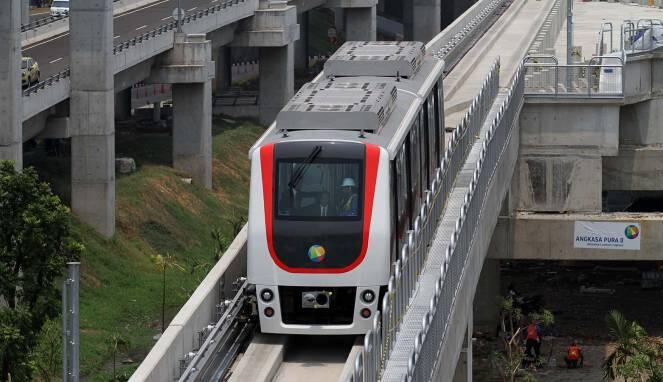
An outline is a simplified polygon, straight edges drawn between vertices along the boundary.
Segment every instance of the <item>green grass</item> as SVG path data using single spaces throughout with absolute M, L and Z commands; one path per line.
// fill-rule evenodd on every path
M 138 167 L 137 173 L 126 176 L 118 176 L 116 183 L 117 234 L 107 241 L 81 222 L 74 222 L 74 232 L 86 248 L 81 259 L 82 274 L 80 327 L 81 331 L 81 371 L 88 381 L 108 381 L 112 365 L 108 349 L 108 337 L 116 332 L 129 339 L 131 343 L 129 354 L 118 357 L 119 361 L 129 356 L 136 363 L 119 368 L 128 375 L 146 354 L 154 343 L 153 337 L 160 332 L 161 302 L 161 274 L 150 259 L 151 255 L 169 253 L 176 257 L 178 264 L 189 270 L 196 265 L 213 262 L 214 242 L 211 235 L 212 228 L 220 228 L 227 236 L 231 236 L 231 226 L 227 219 L 232 216 L 247 213 L 249 173 L 248 149 L 264 130 L 260 127 L 249 123 L 234 122 L 216 117 L 214 121 L 214 186 L 212 191 L 181 181 L 185 174 L 180 174 L 170 167 L 171 137 L 163 133 L 118 133 L 116 144 L 117 156 L 129 156 L 136 159 Z M 167 270 L 166 322 L 173 317 L 204 275 L 200 272 Z M 50 165 L 37 160 L 51 176 L 58 178 L 57 161 L 49 159 Z M 66 178 L 69 173 L 60 166 L 59 175 Z

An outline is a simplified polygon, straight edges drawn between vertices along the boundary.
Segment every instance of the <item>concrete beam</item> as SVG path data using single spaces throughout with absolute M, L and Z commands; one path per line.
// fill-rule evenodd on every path
M 619 156 L 613 157 L 603 157 L 602 162 L 603 190 L 638 191 L 658 191 L 663 190 L 663 178 L 661 175 L 663 172 L 663 148 L 659 145 L 642 146 L 622 145 Z
M 17 169 L 22 169 L 22 114 L 21 73 L 21 53 L 20 36 L 21 14 L 21 0 L 8 0 L 0 9 L 0 90 L 0 129 L 0 160 L 13 160 Z
M 72 137 L 72 211 L 104 236 L 111 237 L 115 231 L 115 152 L 114 119 L 113 40 L 113 0 L 70 0 L 70 35 L 71 91 L 70 101 L 71 109 L 70 121 Z
M 297 12 L 296 7 L 278 3 L 268 7 L 267 2 L 260 1 L 260 9 L 256 10 L 254 16 L 242 23 L 233 42 L 233 46 L 248 47 L 281 47 L 290 44 L 299 39 L 299 24 L 297 24 Z
M 652 213 L 624 213 L 568 214 L 518 213 L 511 217 L 500 217 L 493 236 L 488 253 L 490 258 L 495 259 L 544 260 L 580 260 L 659 261 L 663 260 L 663 254 L 660 249 L 663 245 L 663 219 L 660 214 Z M 625 222 L 638 222 L 641 228 L 640 250 L 594 249 L 574 248 L 575 236 L 575 221 Z
M 547 150 L 558 148 L 562 150 L 571 149 L 582 149 L 588 154 L 608 156 L 617 154 L 619 145 L 619 119 L 621 100 L 603 100 L 589 101 L 585 99 L 547 99 L 528 97 L 520 115 L 521 133 L 521 146 L 529 148 L 541 148 Z
M 472 367 L 473 363 L 472 340 L 473 330 L 472 311 L 467 314 L 469 319 L 467 324 L 465 338 L 463 343 L 463 347 L 460 353 L 456 367 L 453 382 L 473 382 L 473 372 Z

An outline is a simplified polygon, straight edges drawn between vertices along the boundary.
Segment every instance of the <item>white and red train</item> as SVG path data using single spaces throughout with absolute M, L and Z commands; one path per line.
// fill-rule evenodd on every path
M 251 149 L 251 176 L 248 227 L 248 281 L 256 287 L 261 330 L 268 333 L 307 334 L 363 334 L 369 329 L 390 275 L 391 266 L 420 207 L 422 198 L 444 151 L 443 103 L 442 82 L 444 63 L 428 54 L 420 42 L 351 42 L 345 44 L 327 62 L 323 72 L 312 82 L 303 86 L 279 114 L 276 121 Z

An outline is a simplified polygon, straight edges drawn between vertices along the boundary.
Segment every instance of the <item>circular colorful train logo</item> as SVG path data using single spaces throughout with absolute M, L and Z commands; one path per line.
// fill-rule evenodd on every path
M 629 239 L 636 239 L 639 235 L 639 228 L 635 225 L 630 225 L 626 227 L 625 232 L 625 236 Z
M 322 262 L 325 258 L 325 254 L 326 254 L 325 248 L 319 245 L 314 245 L 310 247 L 308 251 L 308 255 L 309 259 L 313 262 L 318 263 Z

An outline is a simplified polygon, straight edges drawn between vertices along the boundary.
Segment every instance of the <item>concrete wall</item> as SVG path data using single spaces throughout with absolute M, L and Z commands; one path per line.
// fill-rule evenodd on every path
M 189 352 L 197 348 L 197 332 L 216 321 L 216 305 L 223 300 L 233 296 L 232 283 L 238 278 L 246 275 L 246 252 L 247 230 L 246 225 L 235 238 L 220 260 L 208 274 L 170 323 L 168 327 L 132 376 L 130 381 L 137 382 L 155 382 L 172 381 L 175 377 L 179 377 L 179 359 Z
M 466 329 L 472 315 L 474 298 L 484 260 L 488 252 L 491 241 L 503 200 L 509 188 L 509 182 L 504 180 L 512 178 L 519 149 L 519 123 L 512 127 L 511 136 L 507 141 L 500 161 L 487 190 L 482 214 L 472 244 L 461 280 L 460 284 L 456 293 L 455 305 L 453 306 L 446 337 L 440 352 L 442 356 L 438 363 L 433 380 L 440 381 L 451 381 L 455 373 L 458 357 L 458 349 L 461 349 L 466 335 Z
M 515 209 L 521 211 L 550 212 L 601 212 L 602 203 L 601 198 L 602 184 L 602 157 L 618 155 L 619 151 L 619 120 L 621 100 L 605 100 L 540 98 L 528 97 L 520 115 L 521 128 L 520 132 L 521 148 L 512 190 Z
M 489 250 L 489 257 L 493 259 L 525 259 L 548 260 L 653 260 L 659 261 L 663 260 L 663 217 L 659 214 L 625 213 L 573 214 L 541 214 L 519 213 L 512 217 L 500 217 Z M 589 221 L 613 221 L 638 222 L 641 226 L 641 251 L 620 250 L 574 249 L 574 225 L 576 220 Z
M 622 146 L 618 157 L 605 157 L 602 161 L 603 190 L 646 191 L 658 191 L 663 190 L 663 147 L 653 145 L 651 146 Z
M 601 157 L 596 155 L 586 155 L 568 152 L 546 153 L 527 153 L 521 152 L 516 166 L 518 175 L 514 179 L 514 187 L 512 191 L 516 197 L 516 210 L 521 211 L 552 212 L 569 212 L 576 211 L 597 212 L 601 210 L 601 194 L 602 188 L 601 163 Z
M 576 100 L 570 99 L 546 99 L 528 98 L 520 116 L 521 130 L 521 144 L 527 148 L 538 147 L 549 149 L 564 149 L 575 148 L 590 149 L 592 153 L 605 156 L 617 154 L 619 142 L 619 128 L 620 100 L 600 100 L 596 101 L 585 99 Z

